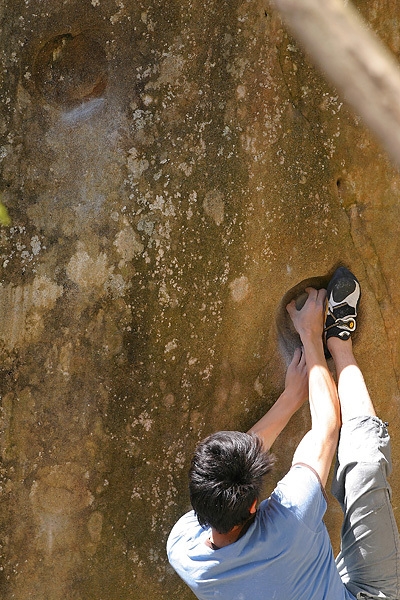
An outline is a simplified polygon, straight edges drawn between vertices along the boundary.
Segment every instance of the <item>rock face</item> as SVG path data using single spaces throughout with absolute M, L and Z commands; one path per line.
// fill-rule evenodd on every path
M 188 599 L 192 597 L 166 564 L 165 541 L 173 522 L 187 509 L 186 472 L 195 442 L 216 429 L 246 429 L 271 405 L 283 387 L 285 366 L 294 343 L 285 321 L 284 302 L 307 280 L 321 286 L 338 263 L 348 264 L 359 277 L 363 290 L 362 315 L 355 351 L 381 416 L 391 423 L 395 465 L 399 463 L 398 417 L 400 365 L 399 324 L 399 270 L 400 177 L 373 139 L 325 80 L 316 72 L 265 1 L 163 0 L 17 0 L 2 4 L 1 161 L 1 204 L 7 208 L 12 224 L 0 226 L 1 467 L 0 586 L 2 599 L 66 600 Z M 357 7 L 395 54 L 400 54 L 399 9 L 395 1 L 364 0 Z M 289 466 L 293 450 L 309 423 L 306 409 L 295 417 L 276 445 L 278 478 Z M 340 509 L 332 502 L 327 521 L 336 544 L 340 523 Z M 399 498 L 398 474 L 393 480 L 395 507 Z

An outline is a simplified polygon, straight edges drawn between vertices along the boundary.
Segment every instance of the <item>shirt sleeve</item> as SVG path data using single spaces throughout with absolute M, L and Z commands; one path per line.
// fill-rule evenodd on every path
M 324 491 L 320 481 L 316 473 L 306 465 L 300 464 L 295 464 L 287 474 L 277 485 L 271 497 L 290 510 L 311 530 L 315 531 L 320 527 L 322 520 L 327 508 L 327 504 Z
M 180 548 L 183 540 L 192 541 L 194 544 L 204 531 L 200 526 L 194 511 L 191 510 L 180 518 L 173 527 L 168 537 L 167 544 L 167 555 L 172 565 L 172 557 L 176 548 Z

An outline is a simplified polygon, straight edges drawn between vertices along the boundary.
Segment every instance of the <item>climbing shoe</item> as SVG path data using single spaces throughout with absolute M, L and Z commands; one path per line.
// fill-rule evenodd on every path
M 359 283 L 356 277 L 346 267 L 339 267 L 334 273 L 327 287 L 326 312 L 324 332 L 326 356 L 330 358 L 330 354 L 326 347 L 326 341 L 331 337 L 337 337 L 343 340 L 348 340 L 353 332 L 356 330 L 356 319 L 358 311 L 358 307 L 361 291 Z

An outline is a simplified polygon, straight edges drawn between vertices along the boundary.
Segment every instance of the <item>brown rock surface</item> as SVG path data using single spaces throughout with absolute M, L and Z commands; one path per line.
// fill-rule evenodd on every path
M 279 332 L 285 329 L 282 299 L 304 279 L 323 283 L 339 261 L 353 268 L 363 287 L 362 319 L 355 350 L 381 417 L 390 422 L 396 466 L 399 462 L 398 426 L 400 355 L 398 332 L 400 177 L 372 137 L 310 64 L 266 2 L 123 0 L 17 0 L 2 6 L 2 62 L 0 144 L 2 202 L 7 206 L 13 224 L 0 228 L 1 467 L 0 524 L 0 587 L 3 600 L 103 600 L 192 598 L 166 564 L 165 543 L 170 527 L 187 507 L 186 472 L 195 441 L 217 428 L 247 429 L 272 403 L 282 389 L 289 343 L 282 343 Z M 368 0 L 357 3 L 365 18 L 397 56 L 400 52 L 399 9 L 395 1 Z M 308 422 L 307 410 L 296 416 L 276 444 L 277 476 L 283 473 Z M 333 502 L 326 519 L 336 544 L 341 512 Z M 396 515 L 400 496 L 398 473 L 392 478 Z

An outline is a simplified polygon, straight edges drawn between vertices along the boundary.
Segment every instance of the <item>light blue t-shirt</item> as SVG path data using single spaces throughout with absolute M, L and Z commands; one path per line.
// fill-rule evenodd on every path
M 210 548 L 205 544 L 211 530 L 201 528 L 193 511 L 183 516 L 172 529 L 167 542 L 167 553 L 171 565 L 200 600 L 355 600 L 354 596 L 344 586 L 336 568 L 329 536 L 322 519 L 327 507 L 326 501 L 319 481 L 315 473 L 305 465 L 295 465 L 278 484 L 271 496 L 260 504 L 254 521 L 245 534 L 234 543 L 217 550 Z

